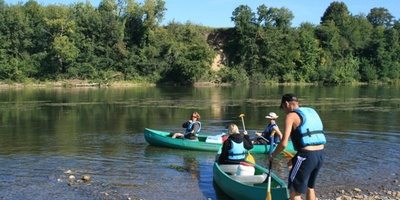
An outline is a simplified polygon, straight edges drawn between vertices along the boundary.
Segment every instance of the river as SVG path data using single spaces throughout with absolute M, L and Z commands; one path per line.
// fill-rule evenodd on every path
M 143 128 L 148 128 L 171 131 L 182 131 L 181 125 L 194 110 L 200 113 L 203 126 L 202 133 L 212 135 L 226 132 L 228 123 L 235 123 L 242 129 L 239 114 L 244 114 L 246 128 L 250 135 L 265 128 L 267 121 L 264 117 L 270 112 L 275 112 L 280 116 L 276 121 L 283 128 L 284 112 L 278 108 L 282 94 L 290 92 L 298 94 L 301 105 L 315 108 L 323 119 L 327 140 L 325 162 L 317 183 L 317 197 L 330 197 L 334 191 L 356 188 L 367 188 L 373 191 L 382 187 L 399 191 L 398 182 L 400 159 L 400 90 L 399 86 L 268 86 L 264 87 L 160 87 L 84 88 L 0 88 L 0 181 L 0 199 L 187 199 L 229 199 L 212 182 L 212 169 L 215 153 L 177 150 L 149 146 L 143 138 Z M 288 170 L 285 166 L 286 160 L 282 158 L 274 162 L 272 170 L 286 182 Z M 253 155 L 259 165 L 269 166 L 265 155 Z M 90 181 L 79 180 L 85 175 L 90 176 Z

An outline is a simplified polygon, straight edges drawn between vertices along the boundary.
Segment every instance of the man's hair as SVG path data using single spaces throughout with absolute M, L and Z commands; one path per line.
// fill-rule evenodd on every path
M 291 102 L 295 101 L 298 102 L 298 97 L 295 95 L 291 93 L 286 93 L 288 94 L 284 94 L 282 97 L 281 101 L 280 108 L 283 108 L 284 103 L 287 101 L 287 102 Z

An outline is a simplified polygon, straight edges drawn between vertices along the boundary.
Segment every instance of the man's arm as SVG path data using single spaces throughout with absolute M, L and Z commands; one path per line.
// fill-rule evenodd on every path
M 288 143 L 292 129 L 295 115 L 297 115 L 294 113 L 290 113 L 285 117 L 284 124 L 284 131 L 282 135 L 282 139 L 273 153 L 271 158 L 269 159 L 272 159 L 277 156 L 280 152 L 284 150 L 288 144 Z

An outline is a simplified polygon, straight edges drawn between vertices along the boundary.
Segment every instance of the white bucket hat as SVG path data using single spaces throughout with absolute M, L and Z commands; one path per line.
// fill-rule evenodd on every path
M 265 117 L 267 118 L 272 119 L 276 119 L 280 116 L 275 115 L 277 114 L 273 112 L 271 112 Z

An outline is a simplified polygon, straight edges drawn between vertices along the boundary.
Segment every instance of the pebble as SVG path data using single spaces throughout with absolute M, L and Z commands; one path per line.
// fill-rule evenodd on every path
M 90 176 L 86 175 L 85 174 L 82 178 L 82 180 L 86 182 L 86 181 L 90 181 Z

